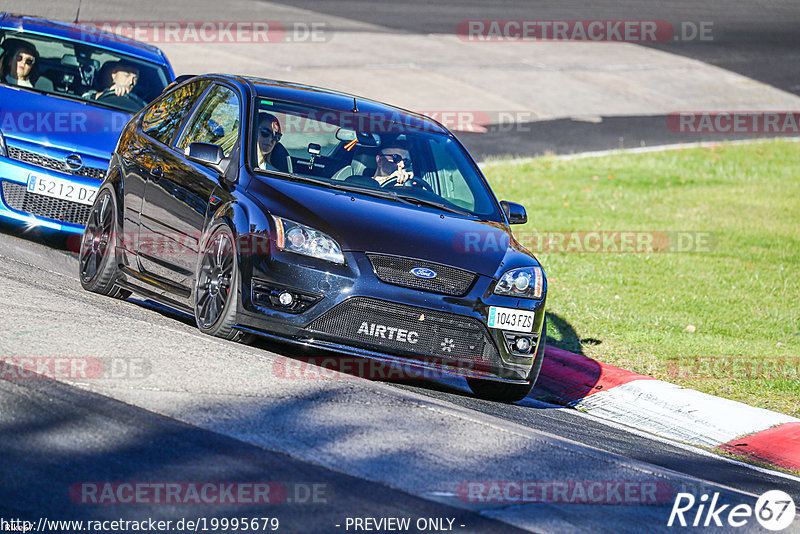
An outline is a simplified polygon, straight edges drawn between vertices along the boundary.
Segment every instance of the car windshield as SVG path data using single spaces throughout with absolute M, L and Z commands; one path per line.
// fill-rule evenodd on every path
M 256 171 L 276 172 L 337 189 L 346 189 L 446 211 L 498 221 L 502 220 L 493 195 L 471 159 L 459 143 L 429 123 L 405 114 L 389 112 L 378 114 L 344 113 L 290 103 L 262 99 L 256 109 L 251 138 L 251 164 Z
M 0 83 L 25 88 L 31 90 L 89 102 L 94 104 L 132 113 L 138 111 L 160 94 L 169 82 L 169 74 L 164 66 L 89 45 L 85 43 L 62 40 L 51 37 L 3 30 L 0 34 Z

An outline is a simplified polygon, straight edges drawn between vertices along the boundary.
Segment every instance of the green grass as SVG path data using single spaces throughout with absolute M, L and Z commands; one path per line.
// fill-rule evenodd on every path
M 555 340 L 553 344 L 622 367 L 712 394 L 800 417 L 800 156 L 800 143 L 785 141 L 770 142 L 569 160 L 545 157 L 523 162 L 490 162 L 483 169 L 499 198 L 518 201 L 527 207 L 530 222 L 513 230 L 536 255 L 548 275 L 548 334 Z M 713 247 L 690 252 L 616 253 L 582 253 L 539 250 L 531 236 L 556 231 L 704 232 L 713 237 Z M 772 372 L 748 369 L 748 365 L 768 365 Z M 696 358 L 703 358 L 702 367 L 695 368 Z

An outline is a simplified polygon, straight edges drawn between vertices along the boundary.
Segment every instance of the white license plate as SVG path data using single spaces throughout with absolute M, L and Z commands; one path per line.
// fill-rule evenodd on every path
M 29 192 L 41 195 L 88 205 L 92 205 L 99 188 L 77 184 L 62 179 L 39 176 L 32 173 L 28 175 L 27 189 Z
M 531 333 L 533 328 L 535 313 L 531 311 L 497 307 L 489 307 L 488 324 L 489 327 L 504 330 Z

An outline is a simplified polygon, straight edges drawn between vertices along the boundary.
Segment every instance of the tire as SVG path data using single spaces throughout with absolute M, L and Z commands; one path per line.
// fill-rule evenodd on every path
M 195 280 L 194 297 L 194 313 L 197 325 L 203 333 L 229 340 L 242 340 L 246 338 L 244 333 L 234 328 L 240 304 L 239 283 L 240 275 L 233 233 L 227 225 L 221 223 L 208 233 L 209 237 L 204 242 L 199 258 Z
M 118 275 L 118 270 L 116 252 L 116 237 L 118 233 L 117 209 L 113 190 L 109 187 L 105 187 L 100 190 L 91 209 L 80 245 L 78 274 L 82 287 L 86 290 L 115 298 L 125 299 L 131 295 L 130 291 L 125 290 L 115 286 Z
M 534 386 L 539 373 L 546 345 L 546 317 L 543 325 L 532 368 L 528 376 L 529 384 L 513 384 L 481 379 L 468 378 L 467 381 L 470 388 L 477 397 L 482 399 L 501 402 L 515 402 L 524 399 L 530 392 Z

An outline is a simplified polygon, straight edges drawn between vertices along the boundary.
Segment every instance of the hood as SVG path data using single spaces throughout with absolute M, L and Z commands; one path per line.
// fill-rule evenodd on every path
M 337 241 L 344 251 L 381 253 L 415 258 L 457 267 L 495 278 L 499 271 L 523 265 L 538 265 L 536 259 L 516 242 L 510 230 L 503 223 L 477 220 L 422 206 L 416 206 L 363 194 L 331 189 L 315 185 L 259 176 L 252 181 L 247 190 L 271 214 L 281 216 L 324 232 Z
M 132 116 L 131 114 L 65 98 L 7 86 L 0 86 L 0 129 L 7 140 L 17 140 L 109 160 L 122 130 Z

